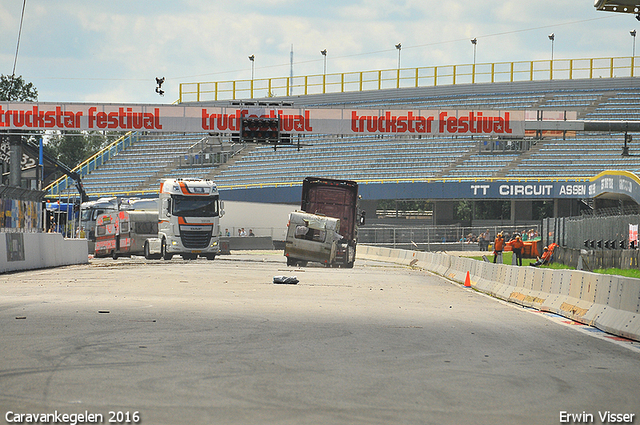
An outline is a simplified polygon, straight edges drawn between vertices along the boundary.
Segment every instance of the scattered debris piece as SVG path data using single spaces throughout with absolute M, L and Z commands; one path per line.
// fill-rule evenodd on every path
M 108 314 L 111 312 L 108 310 L 98 310 L 98 313 L 103 314 Z
M 22 320 L 26 319 L 26 316 L 17 316 L 16 319 L 18 320 Z
M 273 281 L 274 284 L 297 284 L 299 281 L 296 276 L 289 277 L 285 276 L 274 276 Z

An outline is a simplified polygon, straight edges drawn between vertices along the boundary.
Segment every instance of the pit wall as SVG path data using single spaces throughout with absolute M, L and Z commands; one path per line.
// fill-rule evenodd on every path
M 472 288 L 501 299 L 543 311 L 552 312 L 578 322 L 593 326 L 606 332 L 634 340 L 640 341 L 640 279 L 598 274 L 583 271 L 542 269 L 525 266 L 521 267 L 491 263 L 439 253 L 411 251 L 368 246 L 359 244 L 357 250 L 357 258 L 390 262 L 423 268 L 464 285 L 468 271 Z
M 45 268 L 76 264 L 88 264 L 88 250 L 87 239 L 65 239 L 60 233 L 12 233 L 0 232 L 0 273 L 25 270 Z

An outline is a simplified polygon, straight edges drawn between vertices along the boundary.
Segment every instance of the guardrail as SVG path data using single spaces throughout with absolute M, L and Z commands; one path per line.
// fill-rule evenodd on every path
M 501 299 L 537 309 L 554 313 L 584 324 L 590 325 L 609 333 L 640 341 L 640 279 L 606 275 L 574 270 L 559 270 L 512 266 L 491 263 L 439 253 L 412 251 L 368 246 L 359 244 L 356 259 L 361 258 L 377 260 L 419 267 L 436 273 L 456 282 L 464 284 L 468 275 L 470 287 Z
M 118 153 L 125 149 L 138 140 L 138 134 L 134 132 L 127 132 L 126 134 L 115 141 L 72 169 L 72 171 L 77 172 L 82 178 L 98 167 L 102 165 Z M 64 175 L 48 185 L 43 189 L 47 192 L 47 196 L 56 196 L 60 195 L 76 184 L 70 177 Z
M 213 82 L 181 83 L 179 102 L 194 102 L 261 98 L 332 93 L 354 92 L 398 88 L 410 88 L 434 86 L 464 84 L 528 81 L 563 80 L 626 77 L 634 77 L 637 65 L 634 56 L 622 57 L 542 60 L 469 64 L 379 70 L 261 79 L 221 81 Z

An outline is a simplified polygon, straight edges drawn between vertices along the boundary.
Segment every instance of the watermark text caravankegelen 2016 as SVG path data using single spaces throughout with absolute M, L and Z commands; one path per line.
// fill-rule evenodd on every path
M 92 413 L 87 411 L 79 413 L 62 413 L 55 410 L 54 412 L 44 413 L 20 413 L 11 411 L 7 411 L 4 417 L 5 421 L 9 424 L 24 424 L 28 423 L 41 424 L 62 424 L 69 425 L 110 423 L 123 424 L 135 424 L 140 423 L 141 419 L 139 411 L 130 412 L 128 411 L 109 411 L 106 417 L 101 413 Z

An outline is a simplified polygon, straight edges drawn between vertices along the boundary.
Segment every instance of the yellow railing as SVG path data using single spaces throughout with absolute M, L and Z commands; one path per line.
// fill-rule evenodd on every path
M 81 177 L 85 176 L 119 152 L 123 150 L 131 144 L 134 134 L 133 132 L 128 132 L 110 144 L 72 169 L 72 171 L 77 172 Z M 57 196 L 75 183 L 70 183 L 70 177 L 64 175 L 47 186 L 43 189 L 47 192 L 47 196 Z
M 180 83 L 180 102 L 194 102 L 277 97 L 299 95 L 352 92 L 397 88 L 407 88 L 462 84 L 532 81 L 630 77 L 634 77 L 636 64 L 635 57 L 625 57 L 566 59 L 470 64 L 380 70 L 261 79 L 228 81 L 189 83 Z

